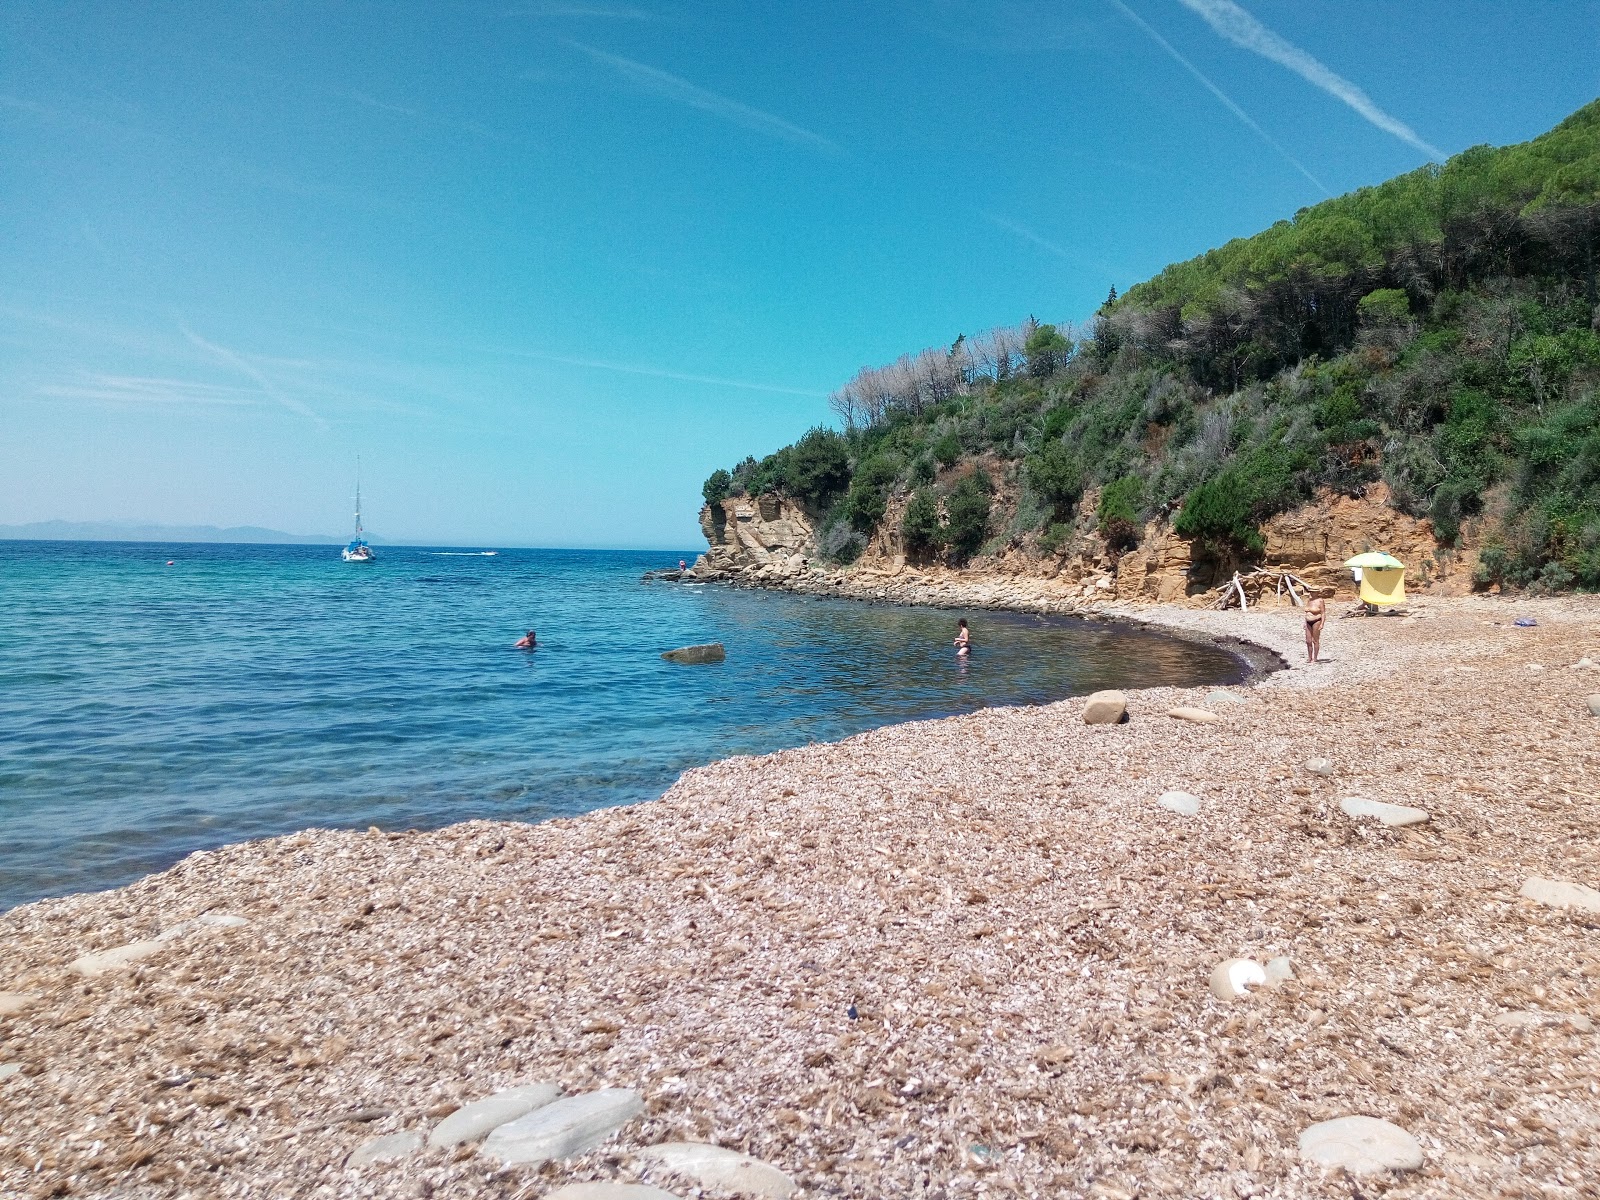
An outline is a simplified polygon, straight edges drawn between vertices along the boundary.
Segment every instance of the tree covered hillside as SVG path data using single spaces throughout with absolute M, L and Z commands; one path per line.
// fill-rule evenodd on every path
M 1430 518 L 1441 544 L 1456 543 L 1465 520 L 1482 516 L 1487 530 L 1479 581 L 1548 588 L 1600 585 L 1600 100 L 1528 144 L 1473 148 L 1449 160 L 1302 210 L 1291 220 L 1174 266 L 1106 303 L 1084 332 L 1030 321 L 862 371 L 831 398 L 843 430 L 816 429 L 772 456 L 715 472 L 705 484 L 706 501 L 777 490 L 801 501 L 821 520 L 824 554 L 844 563 L 859 555 L 895 497 L 905 543 L 913 554 L 959 562 L 1009 544 L 1068 552 L 1080 501 L 1094 488 L 1098 528 L 1114 548 L 1134 545 L 1146 520 L 1163 514 L 1216 558 L 1248 558 L 1262 549 L 1260 522 L 1327 489 L 1354 495 L 1381 478 L 1402 510 Z M 1002 524 L 990 504 L 1000 483 L 1019 497 Z

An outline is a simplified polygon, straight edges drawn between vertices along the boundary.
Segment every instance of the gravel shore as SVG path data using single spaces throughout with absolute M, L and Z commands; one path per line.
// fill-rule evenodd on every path
M 1131 692 L 1126 725 L 1085 726 L 1082 699 L 891 727 L 845 740 L 690 770 L 658 801 L 534 826 L 479 821 L 425 833 L 315 831 L 193 855 L 169 871 L 116 891 L 38 902 L 0 917 L 0 1196 L 541 1197 L 574 1180 L 645 1181 L 679 1196 L 718 1196 L 633 1155 L 656 1141 L 709 1141 L 756 1155 L 794 1179 L 800 1197 L 1596 1196 L 1600 1190 L 1600 914 L 1520 898 L 1533 875 L 1600 888 L 1600 721 L 1586 706 L 1600 673 L 1572 665 L 1600 655 L 1600 601 L 1422 600 L 1403 618 L 1329 619 L 1322 664 L 1304 667 L 1297 613 L 1143 609 L 1122 615 L 1268 646 L 1292 665 L 1222 699 L 1206 689 Z M 467 1145 L 351 1168 L 345 1158 L 373 1137 L 429 1129 L 457 1106 L 503 1088 L 544 1081 L 574 1092 L 622 1086 L 640 1092 L 646 1109 L 599 1149 L 536 1169 L 503 1166 Z M 1421 1168 L 1355 1178 L 1302 1160 L 1297 1139 L 1310 1124 L 1353 1113 L 1387 1119 L 1417 1139 Z M 1220 961 L 1290 958 L 1295 977 L 1224 1003 L 1207 986 Z M 1432 820 L 1401 828 L 1344 815 L 1347 796 L 1421 807 Z M 144 943 L 136 962 L 84 975 L 79 956 Z M 1193 817 L 1157 806 L 1169 790 L 1199 798 Z M 1173 706 L 1206 707 L 1221 720 L 1207 725 L 1168 717 Z

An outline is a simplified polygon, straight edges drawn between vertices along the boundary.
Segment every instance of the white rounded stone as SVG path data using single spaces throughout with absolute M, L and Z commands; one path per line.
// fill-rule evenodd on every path
M 773 1200 L 787 1200 L 797 1189 L 797 1184 L 776 1167 L 741 1152 L 709 1144 L 680 1142 L 653 1145 L 639 1151 L 636 1157 L 660 1166 L 670 1172 L 691 1179 L 700 1186 L 741 1193 Z
M 350 1153 L 346 1160 L 346 1167 L 357 1168 L 373 1164 L 398 1160 L 415 1152 L 422 1144 L 422 1137 L 417 1131 L 407 1130 L 371 1139 Z
M 0 1081 L 3 1081 L 21 1072 L 22 1068 L 21 1064 L 12 1062 L 14 1063 L 0 1063 Z
M 1299 1137 L 1299 1148 L 1302 1159 L 1327 1167 L 1338 1167 L 1356 1175 L 1416 1169 L 1422 1167 L 1424 1159 L 1420 1145 L 1407 1131 L 1388 1121 L 1366 1116 L 1347 1116 L 1319 1123 L 1304 1130 Z
M 535 1083 L 504 1090 L 468 1104 L 443 1119 L 428 1136 L 428 1147 L 437 1149 L 480 1140 L 495 1129 L 549 1104 L 560 1098 L 562 1090 L 559 1086 L 547 1083 Z
M 151 939 L 137 942 L 105 951 L 82 956 L 70 963 L 68 969 L 85 977 L 94 977 L 135 963 L 149 957 L 166 948 L 162 940 Z
M 1161 795 L 1157 801 L 1158 806 L 1175 813 L 1187 816 L 1194 816 L 1198 814 L 1200 806 L 1200 799 L 1192 794 L 1180 791 L 1169 791 Z
M 1573 908 L 1589 912 L 1600 912 L 1600 891 L 1575 883 L 1531 876 L 1521 887 L 1519 894 L 1523 897 L 1548 906 Z
M 1216 998 L 1223 1001 L 1231 1001 L 1246 995 L 1250 988 L 1264 984 L 1268 979 L 1262 966 L 1253 959 L 1229 959 L 1217 965 L 1210 976 L 1210 989 Z
M 1168 715 L 1173 718 L 1189 722 L 1203 724 L 1213 724 L 1220 723 L 1222 719 L 1218 714 L 1205 709 L 1188 706 L 1180 706 L 1169 710 Z
M 676 1194 L 648 1185 L 597 1181 L 570 1183 L 546 1194 L 543 1200 L 681 1200 Z
M 1265 972 L 1266 982 L 1274 984 L 1281 983 L 1295 978 L 1292 960 L 1286 956 L 1278 956 L 1269 960 L 1265 966 Z
M 1387 803 L 1356 797 L 1350 797 L 1339 800 L 1339 807 L 1345 814 L 1354 818 L 1372 817 L 1387 826 L 1402 827 L 1430 821 L 1430 814 L 1424 809 Z
M 1326 758 L 1317 757 L 1309 760 L 1304 764 L 1305 770 L 1310 773 L 1330 778 L 1334 773 L 1333 764 Z
M 0 1017 L 13 1015 L 21 1012 L 32 1004 L 35 998 L 31 993 L 17 992 L 0 992 Z
M 479 1153 L 509 1164 L 538 1165 L 546 1161 L 571 1157 L 599 1144 L 644 1110 L 642 1097 L 632 1089 L 610 1088 L 557 1100 L 493 1130 L 484 1141 Z

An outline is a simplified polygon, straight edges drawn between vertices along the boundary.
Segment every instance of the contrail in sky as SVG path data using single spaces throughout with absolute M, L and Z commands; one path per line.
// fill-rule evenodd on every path
M 774 115 L 704 89 L 668 72 L 621 56 L 611 54 L 573 40 L 570 45 L 584 52 L 596 61 L 612 68 L 640 88 L 656 95 L 712 114 L 750 129 L 789 141 L 808 144 L 836 153 L 839 147 L 829 139 Z
M 1315 86 L 1342 101 L 1371 123 L 1438 161 L 1447 157 L 1443 152 L 1425 141 L 1404 123 L 1381 110 L 1362 89 L 1341 77 L 1312 56 L 1261 24 L 1255 17 L 1232 0 L 1179 0 L 1183 5 L 1203 18 L 1218 34 L 1237 45 L 1288 68 Z
M 284 393 L 257 368 L 241 355 L 225 347 L 209 342 L 180 323 L 179 328 L 183 335 L 194 345 L 209 352 L 246 375 L 256 383 L 263 393 L 289 410 L 313 421 L 323 428 L 327 428 L 327 422 L 308 406 L 301 401 Z
M 1331 191 L 1216 85 L 1153 28 L 1120 0 L 1110 0 L 1111 4 L 1138 26 L 1191 74 L 1243 123 L 1321 191 L 1325 195 L 1332 195 Z

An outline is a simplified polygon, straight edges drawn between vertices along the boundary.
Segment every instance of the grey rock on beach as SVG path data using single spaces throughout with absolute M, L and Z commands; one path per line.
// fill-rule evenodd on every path
M 1424 1160 L 1420 1145 L 1408 1132 L 1393 1123 L 1373 1117 L 1356 1115 L 1337 1118 L 1310 1126 L 1299 1135 L 1299 1148 L 1302 1159 L 1328 1168 L 1341 1168 L 1353 1175 L 1418 1169 Z
M 482 1139 L 495 1129 L 559 1099 L 563 1093 L 561 1087 L 548 1083 L 535 1083 L 504 1090 L 466 1105 L 442 1120 L 428 1136 L 429 1148 L 445 1148 Z
M 1158 806 L 1169 811 L 1186 816 L 1194 816 L 1198 814 L 1200 807 L 1200 798 L 1191 794 L 1180 791 L 1168 791 L 1160 796 L 1157 801 Z
M 1095 725 L 1118 724 L 1125 718 L 1127 707 L 1127 698 L 1124 692 L 1116 690 L 1104 690 L 1092 694 L 1087 698 L 1083 711 L 1082 718 L 1085 724 Z
M 576 1155 L 601 1143 L 643 1110 L 643 1102 L 638 1092 L 628 1089 L 610 1088 L 557 1100 L 493 1130 L 484 1141 L 479 1153 L 509 1164 L 535 1165 Z
M 1173 718 L 1189 722 L 1201 724 L 1213 724 L 1220 723 L 1222 719 L 1219 715 L 1206 709 L 1189 706 L 1179 706 L 1169 710 L 1168 715 Z
M 660 657 L 672 662 L 692 665 L 725 662 L 726 652 L 722 643 L 709 643 L 687 646 L 665 652 Z
M 1205 698 L 1205 703 L 1212 706 L 1221 705 L 1241 705 L 1245 703 L 1244 699 L 1234 693 L 1225 690 L 1217 689 L 1209 692 Z
M 648 1185 L 619 1183 L 607 1181 L 589 1181 L 568 1184 L 546 1194 L 543 1200 L 681 1200 L 676 1194 Z
M 1589 711 L 1592 716 L 1600 717 L 1600 693 L 1592 694 L 1587 697 L 1587 704 Z
M 1587 912 L 1600 913 L 1600 891 L 1580 884 L 1537 877 L 1531 877 L 1524 882 L 1519 892 L 1522 897 L 1548 906 L 1579 909 Z
M 0 992 L 0 1017 L 9 1016 L 20 1012 L 27 1008 L 34 1000 L 32 993 L 14 992 Z
M 166 943 L 155 938 L 136 942 L 109 950 L 81 956 L 70 963 L 68 969 L 84 977 L 96 977 L 110 971 L 131 965 L 151 956 L 166 948 Z
M 407 1130 L 375 1138 L 364 1143 L 350 1154 L 346 1161 L 346 1167 L 357 1168 L 372 1164 L 398 1160 L 411 1154 L 422 1146 L 422 1138 L 419 1132 Z
M 674 1174 L 693 1180 L 699 1186 L 761 1197 L 767 1200 L 787 1200 L 797 1189 L 797 1184 L 776 1167 L 740 1152 L 710 1144 L 678 1142 L 654 1145 L 639 1151 L 637 1158 L 655 1164 Z
M 1352 818 L 1374 818 L 1384 825 L 1398 827 L 1424 823 L 1430 820 L 1430 814 L 1424 809 L 1387 803 L 1356 797 L 1350 797 L 1339 800 L 1339 809 Z
M 0 1081 L 3 1081 L 21 1072 L 22 1068 L 21 1064 L 17 1063 L 0 1063 Z
M 1334 773 L 1333 764 L 1327 758 L 1316 757 L 1306 761 L 1304 765 L 1305 770 L 1309 773 L 1325 777 L 1331 777 Z

